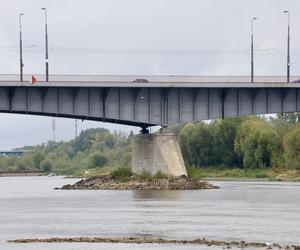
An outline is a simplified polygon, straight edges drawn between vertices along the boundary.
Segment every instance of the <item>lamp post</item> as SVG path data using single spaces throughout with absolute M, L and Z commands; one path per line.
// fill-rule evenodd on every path
M 254 81 L 254 21 L 258 19 L 256 17 L 251 19 L 251 83 L 255 82 Z
M 46 8 L 42 8 L 43 12 L 44 10 L 45 18 L 45 62 L 46 72 L 45 70 L 46 74 L 46 82 L 50 81 L 49 80 L 49 70 L 48 53 L 48 36 L 47 19 L 47 10 Z
M 20 42 L 19 40 L 20 50 L 20 81 L 23 82 L 23 66 L 24 68 L 23 60 L 23 56 L 22 35 L 22 16 L 24 16 L 23 12 L 22 14 L 21 12 L 19 15 L 19 38 Z
M 289 84 L 290 80 L 290 12 L 288 11 L 284 11 L 284 13 L 286 13 L 288 17 L 288 31 L 287 46 L 287 81 Z

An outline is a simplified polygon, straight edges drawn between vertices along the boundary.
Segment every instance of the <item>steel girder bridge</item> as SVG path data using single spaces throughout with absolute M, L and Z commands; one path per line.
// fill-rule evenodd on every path
M 25 114 L 82 119 L 137 126 L 141 127 L 145 132 L 147 127 L 158 125 L 164 126 L 221 118 L 274 113 L 298 112 L 300 108 L 300 77 L 291 77 L 291 83 L 285 83 L 286 77 L 256 77 L 254 83 L 250 83 L 250 77 L 206 77 L 184 76 L 74 76 L 67 75 L 51 76 L 49 82 L 44 81 L 43 76 L 36 76 L 38 80 L 34 85 L 25 80 L 31 77 L 26 75 L 23 82 L 18 81 L 18 75 L 0 75 L 0 112 L 5 113 Z

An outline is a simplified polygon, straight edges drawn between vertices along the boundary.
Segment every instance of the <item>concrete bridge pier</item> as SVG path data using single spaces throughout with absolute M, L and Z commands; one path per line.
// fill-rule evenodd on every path
M 175 134 L 168 132 L 160 132 L 162 133 L 148 134 L 143 134 L 135 135 L 133 140 L 132 163 L 132 172 L 136 174 L 141 174 L 146 171 L 152 175 L 154 175 L 159 171 L 169 176 L 179 177 L 183 175 L 187 176 L 187 173 L 180 147 Z

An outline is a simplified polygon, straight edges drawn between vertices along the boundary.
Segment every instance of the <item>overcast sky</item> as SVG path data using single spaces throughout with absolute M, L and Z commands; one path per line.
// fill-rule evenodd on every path
M 255 27 L 255 74 L 260 75 L 284 75 L 286 70 L 287 17 L 282 10 L 291 10 L 291 48 L 292 54 L 291 75 L 300 75 L 300 26 L 300 0 L 101 0 L 1 0 L 0 17 L 0 74 L 19 73 L 18 26 L 18 15 L 23 11 L 24 65 L 24 70 L 26 74 L 44 73 L 44 14 L 40 7 L 48 7 L 48 17 L 50 74 L 135 74 L 178 75 L 249 75 L 250 67 L 250 21 L 252 17 L 258 17 Z M 7 149 L 19 146 L 40 143 L 52 138 L 51 126 L 52 118 L 17 115 L 0 114 L 0 149 Z M 74 120 L 56 118 L 56 137 L 59 141 L 74 138 Z M 113 130 L 129 131 L 134 129 L 135 133 L 139 130 L 130 127 L 91 122 L 78 122 L 79 129 L 91 127 L 106 127 Z

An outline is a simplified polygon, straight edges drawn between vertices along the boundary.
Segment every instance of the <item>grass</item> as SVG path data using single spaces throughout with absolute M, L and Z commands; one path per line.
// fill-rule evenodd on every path
M 106 174 L 111 173 L 116 170 L 116 167 L 103 167 L 99 168 L 95 168 L 86 170 L 81 170 L 77 172 L 76 172 L 71 176 L 75 177 L 89 177 L 98 176 Z
M 126 181 L 127 180 L 132 176 L 132 172 L 130 168 L 122 167 L 116 168 L 118 167 L 103 167 L 99 168 L 95 168 L 77 172 L 71 176 L 76 177 L 92 177 L 104 175 L 109 174 L 111 174 L 114 179 Z
M 190 167 L 187 169 L 190 177 L 195 178 L 201 179 L 205 178 L 220 179 L 233 179 L 231 180 L 238 179 L 264 179 L 280 181 L 300 181 L 300 170 L 276 169 L 245 169 L 225 167 L 221 168 L 222 167 L 218 167 L 198 168 Z
M 283 181 L 300 181 L 300 170 L 290 169 L 273 169 L 269 170 L 270 180 Z
M 188 174 L 193 178 L 205 178 L 236 179 L 253 179 L 264 178 L 268 178 L 267 174 L 266 174 L 265 170 L 262 169 L 246 170 L 238 168 L 226 168 L 214 167 L 210 167 L 208 168 L 188 168 Z
M 300 170 L 286 169 L 248 169 L 248 170 L 232 167 L 210 167 L 202 168 L 188 167 L 187 170 L 190 177 L 197 179 L 226 179 L 230 180 L 247 179 L 266 179 L 274 181 L 300 181 Z M 111 173 L 115 179 L 127 181 L 132 174 L 132 173 L 130 168 L 120 167 L 121 168 L 113 167 L 103 167 L 99 168 L 89 169 L 88 172 L 80 171 L 72 175 L 74 177 L 89 177 L 98 176 Z M 140 176 L 141 180 L 168 179 L 168 176 L 164 175 L 162 172 L 158 171 L 153 177 L 147 172 L 143 172 Z
M 132 175 L 132 172 L 130 168 L 122 167 L 121 167 L 117 169 L 112 172 L 112 177 L 118 180 L 122 180 L 125 181 L 129 179 Z
M 160 171 L 157 171 L 155 175 L 152 177 L 155 179 L 169 179 L 169 177 L 165 174 Z
M 103 168 L 98 168 L 90 169 L 87 171 L 82 170 L 72 175 L 74 177 L 92 177 L 99 176 L 107 174 L 111 174 L 112 178 L 122 181 L 128 181 L 133 175 L 131 168 L 125 167 L 118 167 L 120 168 L 114 167 L 101 167 Z M 139 179 L 142 181 L 150 181 L 158 179 L 171 179 L 169 177 L 160 171 L 159 171 L 154 175 L 152 176 L 149 172 L 145 171 L 144 171 L 139 175 Z

